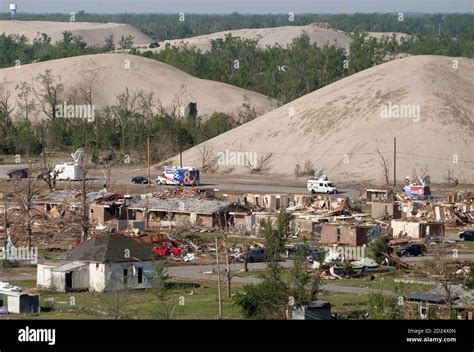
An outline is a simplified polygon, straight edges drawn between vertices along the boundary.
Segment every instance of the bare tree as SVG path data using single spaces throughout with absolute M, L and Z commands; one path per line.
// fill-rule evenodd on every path
M 457 269 L 454 261 L 457 252 L 448 249 L 445 244 L 439 244 L 434 248 L 433 255 L 433 260 L 428 262 L 427 263 L 424 270 L 419 269 L 431 279 L 436 281 L 441 289 L 442 293 L 445 297 L 445 301 L 451 315 L 455 313 L 454 308 L 453 310 L 455 297 L 453 287 L 457 283 L 461 283 L 461 277 L 456 274 Z
M 49 190 L 52 191 L 56 188 L 56 181 L 60 171 L 54 169 L 54 165 L 47 163 L 43 166 L 44 171 L 38 175 L 37 179 L 40 180 L 44 181 L 47 185 Z
M 3 213 L 2 220 L 3 224 L 4 240 L 4 246 L 6 249 L 7 243 L 7 241 L 11 226 L 15 223 L 16 218 L 15 220 L 14 212 L 9 210 L 12 206 L 12 199 L 9 199 L 8 195 L 5 192 L 2 197 Z
M 15 108 L 15 105 L 12 105 L 10 101 L 11 97 L 11 93 L 7 86 L 7 85 L 6 81 L 4 81 L 1 86 L 0 93 L 0 116 L 5 117 L 10 117 Z
M 90 105 L 93 105 L 93 88 L 96 81 L 96 72 L 94 72 L 88 77 L 83 79 L 77 86 L 78 91 L 80 95 L 81 100 L 85 102 Z
M 18 84 L 15 89 L 19 91 L 18 96 L 18 102 L 20 110 L 20 113 L 28 125 L 29 123 L 30 112 L 34 111 L 36 107 L 36 104 L 33 99 L 33 89 L 31 85 L 27 82 L 23 81 Z
M 218 157 L 213 154 L 212 150 L 213 149 L 205 144 L 198 148 L 198 158 L 200 167 L 202 171 L 209 172 L 213 173 L 217 171 L 218 167 Z
M 57 117 L 57 106 L 61 104 L 61 97 L 64 90 L 64 86 L 61 82 L 60 77 L 57 78 L 53 75 L 51 70 L 46 70 L 45 74 L 40 74 L 35 78 L 39 85 L 39 88 L 35 88 L 33 85 L 33 91 L 40 105 L 42 110 L 49 118 L 54 119 Z
M 100 158 L 98 162 L 100 166 L 101 172 L 103 173 L 105 184 L 105 188 L 109 190 L 111 183 L 111 173 L 112 169 L 119 161 L 116 157 L 115 153 L 113 149 L 114 148 L 110 148 L 108 154 Z
M 138 93 L 131 93 L 127 87 L 125 92 L 117 96 L 117 104 L 111 107 L 111 111 L 114 119 L 118 120 L 121 130 L 121 152 L 123 157 L 126 153 L 127 143 L 126 136 L 126 132 L 129 128 L 132 117 L 137 113 L 137 105 L 139 97 Z
M 11 103 L 11 93 L 7 86 L 6 82 L 3 82 L 0 88 L 0 123 L 2 123 L 2 135 L 3 139 L 7 139 L 10 126 L 12 122 L 12 114 L 15 109 L 15 105 Z
M 453 176 L 452 172 L 449 168 L 447 171 L 447 173 L 444 178 L 446 183 L 450 184 L 454 184 L 454 186 L 457 186 L 459 183 L 459 179 Z
M 244 102 L 242 103 L 241 110 L 240 108 L 238 113 L 239 119 L 240 123 L 246 123 L 253 120 L 257 117 L 257 113 L 254 105 L 252 105 L 249 97 L 245 95 L 244 98 Z
M 390 185 L 390 181 L 389 179 L 390 175 L 389 170 L 389 165 L 386 160 L 382 153 L 380 152 L 378 148 L 377 149 L 377 154 L 379 155 L 380 159 L 380 164 L 382 167 L 383 173 L 387 187 L 388 186 Z
M 262 174 L 267 172 L 270 166 L 271 159 L 273 155 L 272 153 L 267 153 L 259 158 L 256 165 L 252 165 L 249 161 L 247 164 L 252 174 Z
M 35 207 L 35 201 L 38 196 L 40 192 L 38 181 L 34 179 L 34 171 L 30 168 L 28 177 L 25 183 L 18 179 L 15 193 L 21 216 L 20 222 L 21 221 L 25 231 L 27 239 L 27 246 L 31 248 L 33 229 L 32 231 L 32 226 L 35 219 L 40 215 Z

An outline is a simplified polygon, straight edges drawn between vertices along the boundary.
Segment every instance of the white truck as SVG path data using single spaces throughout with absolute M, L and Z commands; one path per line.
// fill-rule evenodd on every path
M 79 148 L 75 153 L 71 155 L 75 162 L 68 162 L 60 164 L 56 164 L 53 172 L 51 176 L 54 177 L 56 174 L 56 180 L 65 180 L 69 181 L 82 180 L 85 176 L 85 169 L 83 165 L 84 163 L 84 156 L 85 152 L 83 148 Z
M 58 176 L 56 176 L 56 180 L 68 180 L 66 181 L 75 180 L 82 180 L 84 177 L 84 168 L 80 165 L 76 165 L 73 163 L 65 163 L 61 164 L 56 164 L 54 169 L 54 173 Z
M 331 181 L 330 181 L 326 175 L 323 175 L 319 177 L 311 177 L 308 179 L 307 186 L 308 192 L 309 190 L 312 194 L 321 193 L 331 194 L 330 193 L 336 194 L 337 192 L 337 188 L 335 184 Z

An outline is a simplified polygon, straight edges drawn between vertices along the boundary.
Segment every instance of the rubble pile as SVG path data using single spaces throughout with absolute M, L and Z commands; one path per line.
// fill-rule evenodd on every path
M 215 194 L 214 190 L 210 189 L 190 188 L 170 188 L 157 193 L 152 194 L 152 196 L 160 199 L 175 198 L 186 198 L 207 199 L 215 199 Z

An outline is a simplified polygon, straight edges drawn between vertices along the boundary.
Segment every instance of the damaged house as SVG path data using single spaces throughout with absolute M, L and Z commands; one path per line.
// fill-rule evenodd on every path
M 143 289 L 152 287 L 152 283 L 155 272 L 155 266 L 154 262 L 156 255 L 150 250 L 129 237 L 124 236 L 107 234 L 93 237 L 82 243 L 68 252 L 65 260 L 59 261 L 45 261 L 37 264 L 37 287 L 54 291 L 64 292 L 85 290 L 99 292 L 130 289 Z
M 91 219 L 101 223 L 114 219 L 119 219 L 126 218 L 126 198 L 119 194 L 102 191 L 88 193 L 86 202 L 89 208 Z M 54 217 L 62 217 L 68 211 L 75 211 L 81 207 L 82 202 L 80 192 L 76 190 L 55 190 L 45 196 L 35 199 L 35 208 L 38 212 L 47 213 Z
M 408 237 L 410 238 L 421 239 L 425 238 L 429 236 L 437 236 L 444 237 L 445 233 L 445 226 L 443 223 L 439 222 L 418 221 L 414 220 L 413 221 L 407 220 L 392 220 L 391 222 L 392 234 L 393 238 L 404 238 Z
M 375 219 L 389 219 L 387 218 L 397 219 L 401 218 L 402 214 L 402 208 L 399 202 L 370 202 L 371 212 L 371 217 Z
M 380 228 L 378 225 L 366 224 L 333 223 L 328 223 L 326 224 L 322 224 L 320 242 L 327 244 L 343 244 L 357 246 L 367 245 L 374 236 L 380 234 Z
M 237 223 L 242 223 L 246 208 L 240 205 L 233 203 L 229 203 L 216 199 L 185 197 L 144 197 L 144 199 L 136 200 L 132 202 L 129 208 L 129 218 L 131 219 L 148 221 L 148 227 L 173 227 L 181 224 L 185 225 L 200 226 L 206 228 L 214 228 L 232 226 Z

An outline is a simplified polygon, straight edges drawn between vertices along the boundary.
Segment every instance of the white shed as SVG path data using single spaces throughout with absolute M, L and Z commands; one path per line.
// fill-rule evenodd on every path
M 152 287 L 152 282 L 155 272 L 155 262 L 156 254 L 129 237 L 117 235 L 105 235 L 91 238 L 68 252 L 66 261 L 56 262 L 44 262 L 37 265 L 37 287 L 62 292 L 78 290 L 86 290 L 99 292 L 128 289 L 143 289 Z

